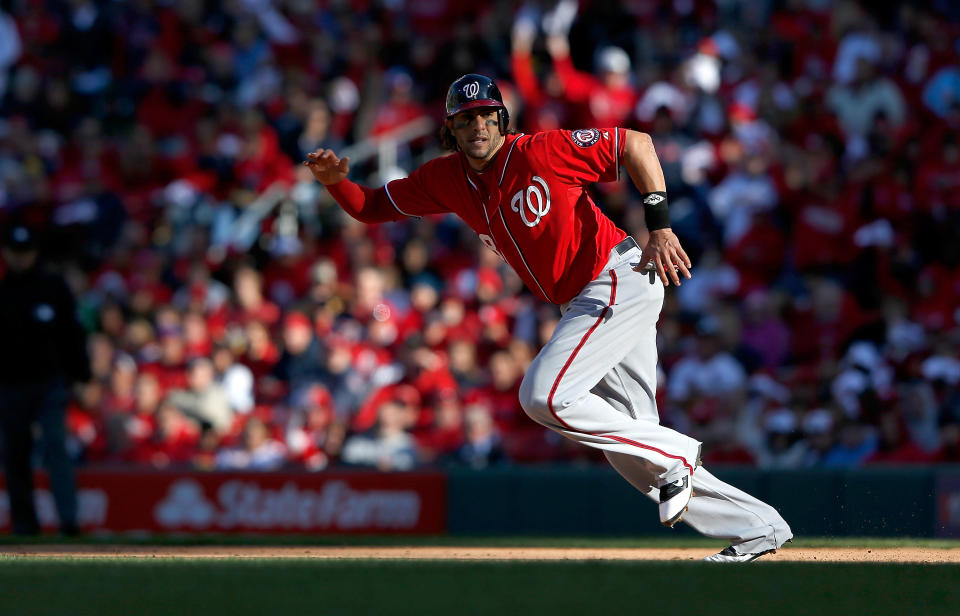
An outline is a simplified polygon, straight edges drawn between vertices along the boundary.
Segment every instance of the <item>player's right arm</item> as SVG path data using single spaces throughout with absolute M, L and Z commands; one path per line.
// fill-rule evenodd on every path
M 330 186 L 338 183 L 347 178 L 349 170 L 349 157 L 340 158 L 330 149 L 314 151 L 306 155 L 307 160 L 303 161 L 303 165 L 308 167 L 318 181 L 326 186 Z
M 635 185 L 642 192 L 647 226 L 650 231 L 650 237 L 645 247 L 637 269 L 642 272 L 649 262 L 653 262 L 658 275 L 665 287 L 671 284 L 680 285 L 679 271 L 687 280 L 691 277 L 689 269 L 692 265 L 690 260 L 670 226 L 669 216 L 666 200 L 666 185 L 661 165 L 652 140 L 648 134 L 627 129 L 624 136 L 623 163 Z
M 418 217 L 429 214 L 442 213 L 450 211 L 430 196 L 424 187 L 421 169 L 414 171 L 409 178 L 395 180 L 380 188 L 372 189 L 355 183 L 347 178 L 349 171 L 349 157 L 340 158 L 330 149 L 308 153 L 304 165 L 308 167 L 316 179 L 323 184 L 342 208 L 355 219 L 367 224 L 401 220 L 407 217 Z

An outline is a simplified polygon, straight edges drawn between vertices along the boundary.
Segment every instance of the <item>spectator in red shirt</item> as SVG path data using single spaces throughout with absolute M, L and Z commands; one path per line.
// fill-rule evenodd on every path
M 156 429 L 157 423 L 157 411 L 163 399 L 158 381 L 153 375 L 146 373 L 138 375 L 135 387 L 136 402 L 134 411 L 130 416 L 125 417 L 121 427 L 120 425 L 122 445 L 119 450 L 124 457 L 131 455 L 130 449 L 143 446 L 151 437 Z
M 554 35 L 547 38 L 547 46 L 554 63 L 554 68 L 562 85 L 565 99 L 575 108 L 575 125 L 583 127 L 614 126 L 628 125 L 639 95 L 630 83 L 630 57 L 620 47 L 608 46 L 600 49 L 596 58 L 596 76 L 576 69 L 570 57 L 569 44 L 565 36 Z
M 207 323 L 203 315 L 195 312 L 190 312 L 185 315 L 183 319 L 183 326 L 185 349 L 185 355 L 187 359 L 210 356 L 213 351 L 213 343 L 210 335 L 208 331 Z
M 79 388 L 78 394 L 68 406 L 66 418 L 68 433 L 76 445 L 76 449 L 72 450 L 68 447 L 72 457 L 80 460 L 97 461 L 104 459 L 110 452 L 110 424 L 100 411 L 104 393 L 104 388 L 101 383 L 94 381 Z
M 940 430 L 941 447 L 934 457 L 935 461 L 941 463 L 956 463 L 960 462 L 960 423 L 954 419 L 944 423 Z
M 200 431 L 196 424 L 185 417 L 176 406 L 170 403 L 164 402 L 158 408 L 156 414 L 156 429 L 148 443 L 133 452 L 136 461 L 160 468 L 187 463 L 193 455 L 200 438 Z
M 533 67 L 534 61 L 532 52 L 535 36 L 534 26 L 519 19 L 514 26 L 511 48 L 511 72 L 523 105 L 522 111 L 523 127 L 531 133 L 561 128 L 568 125 L 569 106 L 564 97 L 564 88 L 559 76 L 555 70 L 548 71 L 541 86 Z M 520 117 L 519 110 L 510 109 L 511 117 Z
M 243 118 L 243 131 L 240 153 L 233 170 L 234 175 L 246 188 L 260 193 L 277 184 L 289 186 L 294 180 L 294 171 L 292 163 L 280 149 L 279 141 L 275 132 L 264 120 L 260 112 L 248 112 Z
M 709 429 L 703 436 L 705 440 L 703 455 L 704 464 L 745 465 L 751 465 L 755 464 L 755 458 L 750 452 L 739 440 L 734 423 L 728 419 L 722 418 L 716 420 L 710 424 Z
M 772 220 L 769 212 L 757 212 L 753 215 L 746 232 L 732 245 L 726 251 L 725 258 L 741 274 L 740 291 L 745 294 L 755 290 L 760 291 L 770 286 L 782 269 L 787 257 L 787 239 L 784 233 Z
M 797 304 L 795 312 L 790 316 L 793 332 L 793 356 L 795 361 L 835 361 L 840 353 L 842 346 L 847 343 L 851 335 L 862 323 L 862 314 L 852 297 L 841 286 L 831 279 L 810 277 L 807 282 L 810 290 L 809 301 Z
M 187 385 L 185 344 L 181 333 L 177 330 L 161 331 L 160 344 L 160 356 L 156 362 L 151 362 L 142 366 L 142 371 L 152 374 L 157 380 L 164 395 L 172 389 L 184 389 Z
M 234 275 L 233 286 L 238 308 L 232 320 L 243 324 L 253 321 L 259 322 L 270 328 L 279 322 L 281 313 L 279 308 L 263 296 L 262 278 L 259 272 L 251 266 L 243 265 L 237 269 Z
M 274 366 L 280 358 L 280 352 L 271 338 L 267 326 L 257 321 L 250 321 L 244 329 L 246 344 L 246 349 L 241 361 L 250 369 L 254 376 L 257 392 L 262 386 L 262 379 L 272 373 Z
M 879 422 L 879 438 L 876 450 L 864 462 L 868 464 L 925 464 L 933 461 L 933 456 L 926 452 L 911 439 L 896 409 L 882 413 Z
M 297 405 L 286 427 L 286 443 L 291 459 L 312 471 L 322 470 L 338 457 L 343 444 L 346 428 L 343 420 L 335 412 L 333 399 L 327 389 L 320 384 L 307 389 L 301 403 Z
M 135 385 L 137 378 L 137 367 L 133 359 L 122 353 L 114 363 L 106 396 L 102 403 L 102 409 L 105 415 L 127 415 L 133 413 L 135 408 Z
M 499 351 L 490 356 L 489 367 L 491 379 L 488 385 L 479 389 L 474 392 L 474 396 L 489 403 L 494 421 L 501 432 L 508 432 L 522 422 L 523 413 L 518 402 L 519 389 L 522 375 L 513 356 L 507 351 Z
M 425 109 L 413 97 L 413 81 L 409 73 L 403 68 L 398 66 L 390 69 L 385 74 L 383 80 L 387 96 L 385 101 L 379 106 L 375 112 L 373 124 L 370 130 L 370 135 L 376 137 L 397 129 L 418 119 L 428 117 Z
M 423 430 L 415 435 L 424 462 L 443 463 L 448 463 L 464 443 L 464 418 L 463 407 L 457 392 L 453 390 L 438 391 L 433 397 L 432 412 L 432 423 Z

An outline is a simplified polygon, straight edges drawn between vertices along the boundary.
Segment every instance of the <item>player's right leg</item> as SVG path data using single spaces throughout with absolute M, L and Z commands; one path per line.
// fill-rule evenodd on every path
M 788 524 L 773 507 L 738 489 L 718 479 L 701 466 L 693 473 L 693 494 L 682 520 L 703 535 L 728 541 L 739 554 L 758 554 L 779 548 L 793 536 Z M 659 490 L 657 486 L 657 477 L 637 458 L 613 452 L 605 452 L 608 461 L 628 482 L 655 502 L 659 502 Z
M 611 258 L 603 272 L 569 303 L 551 338 L 531 364 L 521 386 L 520 401 L 525 411 L 536 421 L 572 439 L 592 447 L 636 457 L 648 464 L 662 486 L 688 477 L 696 465 L 699 442 L 666 427 L 622 413 L 592 390 L 629 353 L 639 345 L 654 344 L 656 323 L 663 298 L 663 286 L 658 283 L 651 283 L 647 275 L 633 271 L 633 265 L 639 261 L 639 249 Z

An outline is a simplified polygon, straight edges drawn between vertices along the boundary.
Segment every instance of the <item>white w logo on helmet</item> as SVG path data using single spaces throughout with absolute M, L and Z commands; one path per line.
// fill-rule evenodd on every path
M 475 99 L 479 93 L 480 86 L 478 82 L 474 81 L 464 85 L 462 89 L 466 97 L 471 99 Z

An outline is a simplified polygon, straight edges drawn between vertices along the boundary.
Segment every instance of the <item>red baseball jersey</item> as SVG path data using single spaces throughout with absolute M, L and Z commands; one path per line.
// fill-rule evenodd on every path
M 625 138 L 624 128 L 556 130 L 527 135 L 509 135 L 490 166 L 482 173 L 475 172 L 461 152 L 431 160 L 403 179 L 393 180 L 375 191 L 345 180 L 327 188 L 347 212 L 362 222 L 382 222 L 432 214 L 454 213 L 476 232 L 484 244 L 502 257 L 514 269 L 532 292 L 548 302 L 563 304 L 575 297 L 603 268 L 613 247 L 627 236 L 594 203 L 586 189 L 587 183 L 617 180 Z

